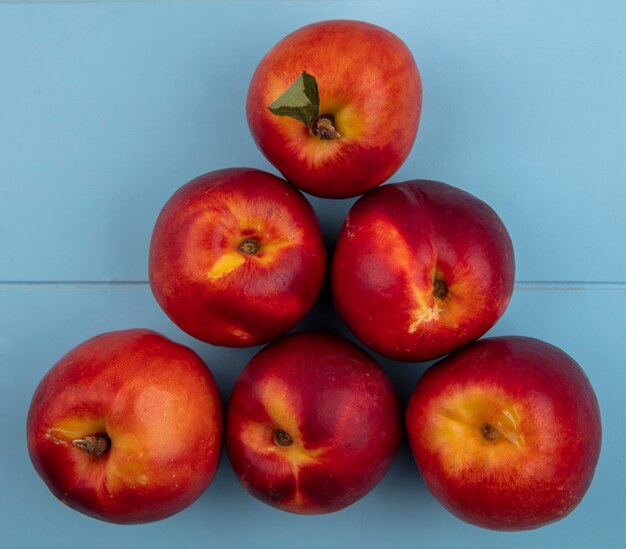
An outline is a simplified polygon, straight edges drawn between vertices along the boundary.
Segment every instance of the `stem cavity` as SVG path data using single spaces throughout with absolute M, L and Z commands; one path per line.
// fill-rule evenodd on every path
M 500 438 L 500 434 L 499 430 L 490 424 L 485 422 L 481 428 L 481 432 L 484 439 L 490 442 L 494 442 Z
M 260 248 L 260 244 L 258 241 L 251 239 L 245 239 L 240 243 L 238 248 L 240 252 L 249 255 L 253 255 L 258 252 Z
M 448 293 L 448 286 L 443 280 L 439 279 L 434 279 L 434 285 L 433 294 L 435 298 L 440 298 L 442 299 L 446 297 Z
M 288 447 L 293 444 L 293 440 L 288 433 L 280 429 L 274 429 L 274 442 L 279 446 L 284 447 Z

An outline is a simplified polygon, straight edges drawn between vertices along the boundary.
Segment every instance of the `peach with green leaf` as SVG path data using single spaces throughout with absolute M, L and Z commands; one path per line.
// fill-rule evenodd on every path
M 410 50 L 397 36 L 385 29 L 365 22 L 337 20 L 319 22 L 299 29 L 278 42 L 261 61 L 252 78 L 247 97 L 247 118 L 253 138 L 265 156 L 292 184 L 313 195 L 330 198 L 342 198 L 356 196 L 382 183 L 395 173 L 409 154 L 416 136 L 421 110 L 422 90 L 419 72 Z

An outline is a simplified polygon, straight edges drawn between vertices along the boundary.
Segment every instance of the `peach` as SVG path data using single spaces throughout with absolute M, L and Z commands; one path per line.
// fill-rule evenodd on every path
M 127 524 L 160 520 L 184 509 L 200 496 L 210 484 L 216 472 L 221 453 L 222 415 L 217 387 L 209 370 L 193 351 L 149 330 L 134 329 L 102 334 L 81 344 L 62 357 L 45 376 L 34 393 L 27 420 L 28 449 L 34 467 L 56 497 L 75 510 L 105 521 Z
M 275 45 L 260 62 L 251 80 L 246 107 L 249 127 L 256 144 L 267 158 L 292 184 L 313 195 L 331 198 L 343 198 L 359 195 L 387 180 L 402 164 L 408 155 L 415 140 L 421 111 L 422 91 L 419 72 L 410 50 L 396 35 L 378 26 L 358 21 L 323 21 L 306 26 L 290 34 Z
M 352 504 L 373 489 L 386 473 L 400 444 L 402 428 L 400 410 L 392 385 L 381 368 L 373 358 L 352 343 L 335 335 L 301 331 L 274 342 L 259 352 L 242 371 L 230 398 L 226 428 L 227 449 L 232 466 L 243 486 L 254 496 L 274 507 L 294 513 L 313 514 L 333 512 Z
M 514 286 L 514 256 L 511 240 L 501 219 L 487 204 L 466 192 L 441 182 L 417 180 L 403 183 L 385 185 L 366 194 L 349 211 L 336 246 L 331 273 L 333 299 L 340 316 L 360 341 L 380 354 L 401 361 L 423 361 L 437 358 L 478 338 L 494 325 L 508 305 Z
M 150 284 L 155 297 L 165 312 L 182 330 L 199 339 L 212 344 L 236 347 L 251 346 L 266 342 L 283 334 L 292 328 L 305 316 L 317 297 L 325 275 L 326 254 L 318 221 L 312 208 L 300 192 L 279 178 L 263 171 L 247 168 L 232 168 L 208 173 L 193 180 L 178 190 L 165 205 L 157 220 L 151 240 L 149 267 Z
M 424 481 L 436 498 L 452 513 L 463 520 L 481 527 L 502 530 L 523 530 L 539 527 L 563 518 L 579 504 L 591 483 L 601 448 L 601 424 L 598 403 L 592 387 L 580 366 L 561 350 L 540 340 L 522 337 L 501 337 L 479 341 L 446 357 L 426 371 L 413 392 L 406 413 L 406 422 L 410 445 Z

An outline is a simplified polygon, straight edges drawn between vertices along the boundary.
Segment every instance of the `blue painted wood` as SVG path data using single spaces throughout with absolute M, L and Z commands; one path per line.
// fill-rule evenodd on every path
M 0 547 L 80 547 L 89 539 L 93 547 L 385 547 L 615 547 L 626 537 L 623 462 L 626 436 L 622 394 L 626 381 L 623 311 L 626 305 L 626 185 L 626 110 L 622 91 L 626 88 L 626 6 L 620 3 L 466 2 L 462 0 L 371 2 L 278 2 L 0 2 L 0 437 Z M 278 39 L 299 26 L 322 18 L 363 18 L 398 33 L 414 52 L 424 80 L 424 110 L 416 147 L 393 181 L 421 177 L 449 181 L 483 198 L 498 211 L 509 228 L 516 249 L 518 282 L 511 306 L 491 333 L 533 335 L 562 347 L 582 364 L 597 392 L 603 416 L 604 443 L 596 478 L 580 508 L 564 521 L 532 533 L 498 534 L 468 526 L 447 514 L 424 489 L 405 445 L 385 480 L 363 500 L 338 514 L 319 517 L 300 517 L 278 512 L 254 500 L 238 485 L 225 458 L 214 484 L 194 506 L 175 517 L 152 525 L 121 528 L 89 519 L 57 503 L 33 471 L 26 455 L 24 424 L 30 398 L 40 378 L 61 355 L 84 339 L 107 330 L 139 326 L 153 328 L 197 350 L 215 372 L 225 401 L 239 371 L 257 349 L 230 350 L 203 345 L 182 333 L 161 313 L 145 283 L 151 227 L 163 203 L 179 185 L 204 171 L 244 164 L 272 171 L 251 140 L 243 112 L 248 81 L 259 59 Z M 330 245 L 352 202 L 312 199 Z M 300 328 L 327 328 L 348 335 L 332 310 L 327 289 Z M 404 402 L 425 367 L 382 360 Z
M 442 179 L 475 193 L 496 208 L 510 229 L 518 256 L 518 280 L 622 280 L 626 279 L 625 136 L 626 43 L 623 33 L 626 7 L 619 3 L 484 2 L 478 5 L 459 0 L 413 2 L 401 0 L 392 3 L 360 2 L 180 2 L 0 4 L 0 280 L 146 280 L 147 246 L 153 222 L 163 204 L 177 187 L 202 172 L 240 164 L 272 170 L 253 144 L 245 122 L 244 105 L 249 78 L 262 55 L 286 33 L 314 20 L 339 17 L 364 19 L 392 29 L 408 43 L 421 69 L 424 85 L 423 120 L 414 150 L 393 181 L 420 177 Z M 332 239 L 350 202 L 313 200 Z
M 146 526 L 122 527 L 106 524 L 82 516 L 56 501 L 31 467 L 26 450 L 24 425 L 30 397 L 41 377 L 60 356 L 81 341 L 101 331 L 140 326 L 155 329 L 180 342 L 191 345 L 210 365 L 226 398 L 238 373 L 256 349 L 235 350 L 211 347 L 186 337 L 162 315 L 145 285 L 88 285 L 82 286 L 0 285 L 0 430 L 3 450 L 0 454 L 0 476 L 3 489 L 0 498 L 0 545 L 8 547 L 40 547 L 45 541 L 48 547 L 84 547 L 87 537 L 94 548 L 171 547 L 265 548 L 436 547 L 617 547 L 626 534 L 623 495 L 626 491 L 626 477 L 622 474 L 626 433 L 624 429 L 623 390 L 626 385 L 626 372 L 622 358 L 626 353 L 622 318 L 626 303 L 626 290 L 545 291 L 519 290 L 493 335 L 517 334 L 536 336 L 562 347 L 582 365 L 597 393 L 603 414 L 604 444 L 595 480 L 580 507 L 560 523 L 529 533 L 504 534 L 485 531 L 458 521 L 439 506 L 423 485 L 405 444 L 388 474 L 377 488 L 354 506 L 335 514 L 317 517 L 300 517 L 277 511 L 253 499 L 239 485 L 225 457 L 215 481 L 196 504 L 173 518 Z M 405 402 L 424 367 L 384 360 L 383 364 Z M 346 333 L 329 310 L 328 295 L 323 295 L 310 317 L 300 328 L 319 328 L 328 325 L 340 333 Z

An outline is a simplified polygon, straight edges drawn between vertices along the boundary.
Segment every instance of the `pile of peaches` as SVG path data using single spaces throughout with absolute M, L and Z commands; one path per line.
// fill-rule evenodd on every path
M 385 475 L 406 432 L 420 475 L 436 499 L 458 518 L 486 528 L 513 530 L 536 528 L 565 517 L 581 501 L 592 480 L 601 447 L 600 413 L 594 392 L 582 369 L 566 353 L 547 343 L 522 336 L 479 339 L 497 322 L 507 307 L 514 287 L 514 256 L 511 240 L 500 217 L 482 200 L 443 182 L 416 180 L 379 186 L 401 166 L 414 144 L 420 116 L 422 92 L 420 76 L 411 52 L 397 36 L 380 27 L 356 21 L 326 21 L 303 27 L 277 43 L 257 66 L 248 91 L 247 118 L 255 143 L 286 180 L 254 168 L 232 168 L 204 174 L 181 187 L 164 206 L 156 222 L 150 246 L 149 275 L 153 295 L 169 318 L 186 333 L 215 346 L 242 347 L 269 343 L 243 369 L 232 391 L 224 420 L 216 383 L 208 368 L 195 352 L 154 332 L 140 328 L 102 334 L 83 343 L 61 358 L 44 377 L 32 398 L 27 427 L 28 448 L 35 468 L 55 496 L 72 508 L 99 519 L 117 523 L 140 523 L 163 519 L 187 507 L 205 491 L 216 474 L 224 438 L 229 460 L 243 487 L 258 499 L 284 511 L 309 514 L 338 511 L 365 496 Z M 326 199 L 361 196 L 346 216 L 329 268 L 334 308 L 358 341 L 382 356 L 411 363 L 441 358 L 419 379 L 403 415 L 394 387 L 377 361 L 358 345 L 331 333 L 299 332 L 284 336 L 303 319 L 316 300 L 327 273 L 327 257 L 318 219 L 301 190 Z

